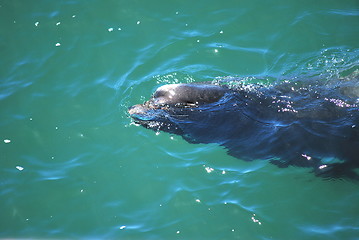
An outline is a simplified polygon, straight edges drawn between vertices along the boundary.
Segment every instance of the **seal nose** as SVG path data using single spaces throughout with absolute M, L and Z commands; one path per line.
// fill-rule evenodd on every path
M 140 104 L 132 106 L 128 110 L 129 115 L 130 113 L 130 117 L 131 117 L 135 120 L 144 121 L 148 121 L 152 120 L 155 116 L 155 115 L 152 111 L 145 107 L 141 104 Z
M 144 108 L 139 105 L 135 105 L 128 108 L 128 113 L 129 113 L 131 117 L 136 114 L 143 113 L 144 113 L 143 109 Z

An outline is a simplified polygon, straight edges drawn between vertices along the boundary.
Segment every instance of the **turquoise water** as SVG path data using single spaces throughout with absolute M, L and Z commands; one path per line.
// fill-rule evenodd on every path
M 316 77 L 324 79 L 349 76 L 359 70 L 359 4 L 357 0 L 337 1 L 158 1 L 102 1 L 98 0 L 46 1 L 0 1 L 0 221 L 0 238 L 97 238 L 120 239 L 359 239 L 359 183 L 345 180 L 330 181 L 317 178 L 306 169 L 292 167 L 280 169 L 265 161 L 245 162 L 227 155 L 225 150 L 214 144 L 189 144 L 179 137 L 163 133 L 159 134 L 132 124 L 127 113 L 127 107 L 144 101 L 161 84 L 178 82 L 209 81 L 221 76 L 272 76 L 283 79 L 287 77 Z

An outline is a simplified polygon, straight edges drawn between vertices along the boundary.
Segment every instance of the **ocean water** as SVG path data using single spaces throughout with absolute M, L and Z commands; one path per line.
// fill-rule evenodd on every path
M 33 1 L 0 1 L 0 238 L 149 239 L 359 239 L 359 182 L 345 180 L 327 180 L 316 177 L 307 169 L 292 167 L 280 169 L 265 161 L 245 162 L 227 155 L 225 149 L 213 144 L 190 144 L 178 136 L 154 132 L 132 124 L 127 112 L 129 106 L 143 102 L 160 85 L 168 83 L 210 81 L 217 77 L 230 76 L 270 76 L 278 79 L 315 77 L 324 80 L 345 77 L 359 72 L 359 4 L 357 0 L 335 1 L 329 0 L 309 1 L 279 0 L 201 1 L 77 0 L 55 1 L 41 0 Z

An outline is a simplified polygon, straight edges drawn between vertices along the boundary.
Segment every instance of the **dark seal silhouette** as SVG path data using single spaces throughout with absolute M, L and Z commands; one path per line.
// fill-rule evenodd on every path
M 355 170 L 359 165 L 359 85 L 358 78 L 342 80 L 335 83 L 306 81 L 283 82 L 265 85 L 248 83 L 239 79 L 232 78 L 221 81 L 202 83 L 172 84 L 159 87 L 147 102 L 130 107 L 128 111 L 135 122 L 147 128 L 179 135 L 191 143 L 217 143 L 228 149 L 228 153 L 238 158 L 246 160 L 266 159 L 280 167 L 294 166 L 311 167 L 317 175 L 332 178 L 359 178 Z

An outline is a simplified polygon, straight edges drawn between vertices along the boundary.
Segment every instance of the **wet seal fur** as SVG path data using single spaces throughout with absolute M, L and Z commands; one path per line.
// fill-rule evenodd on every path
M 330 178 L 352 178 L 359 179 L 358 175 L 354 170 L 359 167 L 359 83 L 358 79 L 340 82 L 340 84 L 324 85 L 317 84 L 311 85 L 306 82 L 283 82 L 266 86 L 255 84 L 247 84 L 240 80 L 232 79 L 231 84 L 205 83 L 171 84 L 159 87 L 147 102 L 130 107 L 128 111 L 135 122 L 149 129 L 180 135 L 190 143 L 217 143 L 228 149 L 228 153 L 238 158 L 246 160 L 267 159 L 279 167 L 297 166 L 304 167 L 311 167 L 317 175 Z

